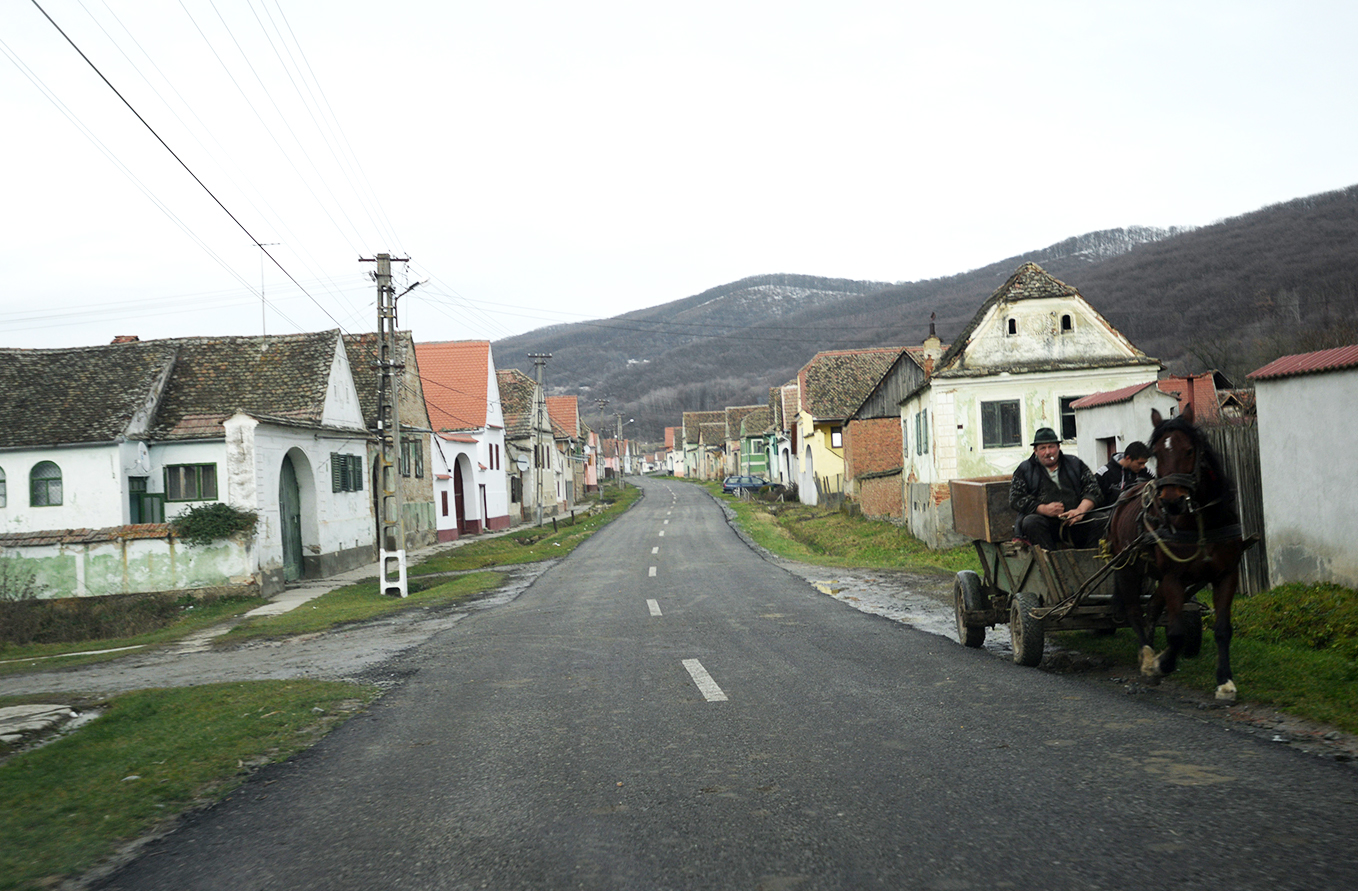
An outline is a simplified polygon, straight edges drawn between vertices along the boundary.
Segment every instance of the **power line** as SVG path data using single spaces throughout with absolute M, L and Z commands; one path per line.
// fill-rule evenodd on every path
M 266 256 L 338 326 L 342 327 L 326 308 L 308 292 L 291 274 L 216 196 L 160 136 L 131 104 L 103 74 L 98 68 L 51 17 L 36 0 L 32 0 L 34 5 L 92 69 L 194 180 Z

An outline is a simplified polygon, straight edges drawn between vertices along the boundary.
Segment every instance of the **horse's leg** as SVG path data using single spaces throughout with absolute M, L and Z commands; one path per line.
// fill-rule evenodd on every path
M 1163 611 L 1167 615 L 1166 627 L 1167 649 L 1157 656 L 1155 661 L 1158 672 L 1163 675 L 1171 674 L 1177 668 L 1177 660 L 1184 647 L 1186 636 L 1183 620 L 1183 608 L 1186 598 L 1185 587 L 1177 576 L 1171 573 L 1166 575 L 1161 581 L 1158 600 Z
M 1144 576 L 1144 572 L 1139 565 L 1135 563 L 1114 572 L 1114 607 L 1115 615 L 1125 618 L 1138 640 L 1142 672 L 1147 674 L 1148 659 L 1153 661 L 1154 653 L 1152 646 L 1153 638 L 1149 632 L 1153 632 L 1153 628 L 1148 629 L 1144 620 L 1141 599 Z
M 1233 631 L 1231 620 L 1231 608 L 1234 596 L 1239 584 L 1239 570 L 1238 564 L 1213 586 L 1213 598 L 1215 617 L 1213 631 L 1217 649 L 1216 678 L 1217 685 L 1215 696 L 1217 700 L 1230 702 L 1235 700 L 1237 692 L 1230 663 L 1229 647 Z

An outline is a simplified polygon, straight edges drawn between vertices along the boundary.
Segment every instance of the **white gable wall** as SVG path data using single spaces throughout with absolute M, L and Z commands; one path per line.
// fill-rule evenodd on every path
M 365 428 L 365 423 L 357 391 L 349 365 L 347 353 L 341 338 L 337 336 L 335 353 L 333 358 L 322 416 L 322 424 L 327 426 Z
M 1332 582 L 1349 587 L 1358 587 L 1358 512 L 1345 494 L 1352 469 L 1358 464 L 1358 414 L 1351 409 L 1358 400 L 1358 368 L 1255 381 L 1265 530 L 1270 582 L 1275 585 L 1290 582 Z

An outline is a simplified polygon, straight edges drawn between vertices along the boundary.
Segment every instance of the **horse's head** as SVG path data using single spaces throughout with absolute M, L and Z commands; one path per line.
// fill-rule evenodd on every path
M 1166 512 L 1172 515 L 1184 515 L 1194 511 L 1193 497 L 1199 483 L 1199 467 L 1203 448 L 1193 427 L 1191 411 L 1187 411 L 1178 417 L 1165 420 L 1157 410 L 1152 410 L 1152 421 L 1155 426 L 1151 441 L 1151 447 L 1156 459 L 1156 477 L 1155 489 L 1159 500 Z

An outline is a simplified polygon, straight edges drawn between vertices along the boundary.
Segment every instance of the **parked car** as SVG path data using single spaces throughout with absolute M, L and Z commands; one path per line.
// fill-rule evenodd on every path
M 783 489 L 782 484 L 772 483 L 761 477 L 755 476 L 733 476 L 726 478 L 723 482 L 723 492 L 731 494 L 754 493 L 769 491 L 779 491 Z

